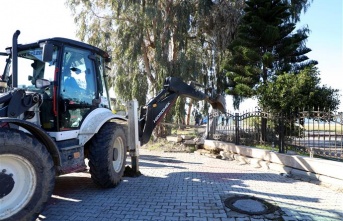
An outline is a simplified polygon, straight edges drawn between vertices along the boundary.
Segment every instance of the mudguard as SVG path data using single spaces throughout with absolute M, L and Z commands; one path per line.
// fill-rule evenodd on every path
M 94 134 L 98 132 L 105 122 L 106 122 L 112 119 L 118 119 L 123 121 L 127 121 L 127 120 L 124 116 L 120 115 L 113 114 L 110 109 L 104 108 L 98 108 L 94 110 L 89 114 L 87 116 L 82 123 L 79 134 L 78 139 L 79 137 L 79 145 L 83 145 L 92 138 Z
M 51 155 L 54 160 L 55 164 L 57 163 L 57 167 L 61 165 L 61 160 L 57 146 L 53 139 L 42 129 L 38 126 L 37 125 L 27 121 L 22 120 L 15 118 L 11 118 L 3 117 L 1 118 L 0 119 L 0 126 L 4 123 L 10 123 L 18 126 L 24 129 L 43 144 L 47 149 Z

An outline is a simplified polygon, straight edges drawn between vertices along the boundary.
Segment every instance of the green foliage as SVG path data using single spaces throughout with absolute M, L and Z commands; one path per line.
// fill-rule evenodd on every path
M 317 64 L 316 61 L 309 60 L 305 54 L 311 50 L 305 46 L 305 42 L 309 28 L 303 28 L 299 30 L 295 31 L 295 24 L 291 21 L 297 21 L 302 8 L 308 7 L 307 1 L 265 0 L 250 0 L 246 2 L 246 7 L 236 37 L 229 47 L 232 55 L 223 63 L 222 68 L 226 73 L 228 81 L 226 93 L 234 96 L 234 107 L 238 109 L 241 101 L 245 98 L 256 97 L 261 98 L 260 93 L 265 91 L 259 87 L 264 87 L 273 82 L 278 75 L 283 75 L 289 73 L 297 74 L 301 71 L 310 66 Z
M 299 72 L 299 74 L 293 74 L 295 73 L 280 75 L 275 77 L 275 80 L 259 88 L 259 95 L 257 96 L 261 106 L 277 113 L 282 113 L 287 114 L 314 107 L 319 110 L 336 110 L 340 102 L 339 97 L 338 90 L 325 86 L 320 86 L 320 82 L 319 73 L 317 69 L 313 67 L 309 67 Z
M 290 20 L 296 22 L 300 21 L 300 16 L 302 11 L 306 12 L 307 10 L 310 6 L 311 2 L 313 2 L 313 0 L 283 0 L 283 2 L 286 2 L 290 4 L 290 15 L 291 13 Z
M 148 0 L 140 1 L 78 0 L 66 0 L 66 4 L 74 14 L 75 22 L 78 26 L 77 35 L 81 40 L 111 52 L 112 58 L 111 66 L 113 70 L 108 81 L 114 86 L 117 97 L 124 101 L 136 97 L 141 105 L 144 100 L 143 96 L 154 96 L 163 86 L 164 81 L 167 76 L 181 77 L 185 81 L 196 81 L 216 89 L 222 80 L 217 71 L 209 72 L 218 61 L 220 57 L 220 50 L 230 42 L 235 31 L 243 4 L 243 0 L 213 2 L 206 0 L 193 0 L 187 1 L 183 0 L 165 1 Z M 184 105 L 185 102 L 179 102 L 174 109 L 178 114 L 182 114 L 180 105 Z

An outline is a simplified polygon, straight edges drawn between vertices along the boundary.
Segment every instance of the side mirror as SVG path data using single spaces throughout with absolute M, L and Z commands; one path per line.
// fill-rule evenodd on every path
M 50 81 L 45 79 L 37 79 L 35 83 L 35 87 L 41 89 L 41 88 L 45 88 L 49 86 L 50 86 Z
M 44 62 L 48 62 L 52 61 L 53 55 L 53 46 L 54 48 L 53 44 L 49 43 L 45 43 L 43 47 L 42 55 L 42 59 Z

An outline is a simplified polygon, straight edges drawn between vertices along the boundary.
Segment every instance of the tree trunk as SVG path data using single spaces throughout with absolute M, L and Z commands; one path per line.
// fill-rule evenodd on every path
M 192 98 L 189 103 L 187 114 L 187 118 L 186 125 L 190 125 L 191 110 L 192 108 L 193 102 Z

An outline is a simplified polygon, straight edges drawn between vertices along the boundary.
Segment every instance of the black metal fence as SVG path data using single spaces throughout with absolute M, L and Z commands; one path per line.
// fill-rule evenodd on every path
M 250 146 L 254 146 L 277 151 L 282 153 L 291 152 L 291 151 L 302 154 L 307 154 L 311 156 L 319 156 L 334 159 L 343 160 L 343 112 L 319 111 L 320 110 L 300 111 L 287 115 L 276 115 L 256 109 L 256 110 L 239 113 L 226 113 L 225 115 L 217 112 L 212 113 L 209 118 L 207 138 L 228 142 Z

